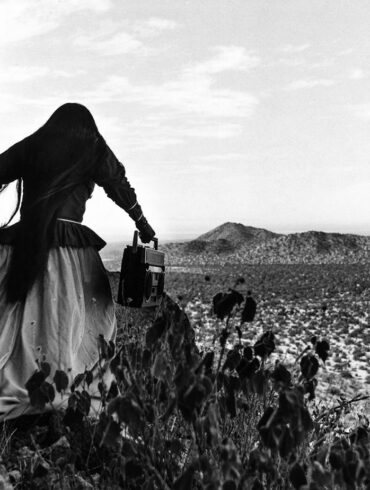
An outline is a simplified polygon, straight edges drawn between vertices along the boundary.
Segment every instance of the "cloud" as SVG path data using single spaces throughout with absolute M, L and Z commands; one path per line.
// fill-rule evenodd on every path
M 113 35 L 107 37 L 103 35 L 98 36 L 94 35 L 85 35 L 77 36 L 74 40 L 74 46 L 93 51 L 102 56 L 113 56 L 123 54 L 145 52 L 145 47 L 142 42 L 127 32 L 118 32 Z
M 349 79 L 355 80 L 359 80 L 365 78 L 365 73 L 362 69 L 356 68 L 351 71 L 349 75 Z
M 49 74 L 50 70 L 46 67 L 28 66 L 10 66 L 5 70 L 0 73 L 0 83 L 5 83 L 24 82 L 43 77 Z
M 140 122 L 128 124 L 125 133 L 125 141 L 131 146 L 142 149 L 156 149 L 166 147 L 169 145 L 178 145 L 188 140 L 196 144 L 196 140 L 225 140 L 239 136 L 242 130 L 242 125 L 221 123 L 219 124 L 207 124 L 204 122 L 195 121 L 193 125 L 179 121 L 176 125 L 170 123 L 159 125 L 161 126 L 144 123 Z M 122 141 L 122 132 L 120 132 L 119 136 Z
M 2 0 L 0 3 L 0 46 L 3 48 L 10 44 L 23 41 L 38 36 L 40 36 L 56 29 L 65 18 L 79 11 L 90 10 L 99 13 L 107 11 L 111 6 L 111 0 L 35 0 L 31 2 L 27 0 Z
M 265 65 L 274 67 L 280 65 L 290 67 L 298 67 L 307 66 L 307 62 L 308 61 L 303 58 L 279 58 Z
M 175 125 L 172 121 L 166 121 L 159 125 L 149 117 L 142 119 L 138 119 L 122 125 L 122 122 L 117 117 L 115 122 L 99 118 L 99 129 L 102 129 L 103 134 L 107 134 L 106 130 L 116 138 L 123 139 L 127 145 L 142 149 L 152 149 L 164 147 L 170 145 L 177 145 L 188 139 L 192 141 L 209 139 L 216 140 L 222 140 L 239 137 L 244 127 L 240 124 L 227 122 L 217 122 L 193 120 L 178 120 Z
M 354 51 L 354 49 L 352 48 L 348 48 L 343 50 L 342 50 L 337 53 L 337 56 L 345 56 L 352 55 Z
M 233 123 L 228 123 L 222 122 L 213 124 L 208 122 L 208 123 L 199 124 L 194 127 L 194 126 L 179 130 L 181 135 L 192 138 L 198 138 L 205 139 L 203 138 L 214 139 L 228 139 L 240 136 L 243 130 L 243 126 L 241 124 Z
M 300 53 L 307 50 L 307 49 L 311 47 L 312 46 L 308 43 L 307 43 L 299 45 L 287 44 L 281 47 L 279 50 L 280 51 L 287 54 L 293 54 Z
M 73 71 L 69 71 L 57 69 L 58 70 L 53 70 L 52 74 L 56 77 L 61 77 L 66 79 L 71 78 L 73 78 L 77 76 L 86 74 L 86 71 L 82 69 L 78 69 Z
M 183 74 L 178 78 L 158 85 L 146 84 L 132 84 L 127 77 L 119 76 L 111 76 L 97 88 L 86 95 L 91 99 L 101 103 L 110 101 L 140 104 L 153 109 L 167 109 L 169 117 L 175 115 L 180 116 L 190 114 L 205 117 L 219 117 L 223 118 L 234 117 L 246 117 L 251 115 L 258 102 L 257 98 L 249 93 L 226 88 L 215 88 L 215 82 L 209 77 Z
M 136 118 L 112 117 L 101 116 L 104 106 L 87 95 L 88 106 L 96 116 L 97 125 L 104 135 L 109 135 L 109 141 L 119 148 L 124 141 L 125 152 L 130 151 L 134 153 L 165 148 L 169 146 L 180 145 L 187 141 L 208 140 L 223 140 L 236 138 L 241 135 L 244 127 L 242 121 L 215 119 L 203 114 L 178 112 L 171 106 L 145 107 L 143 114 L 140 110 L 140 105 L 136 103 Z M 124 107 L 124 103 L 121 99 L 113 98 L 117 107 Z M 123 108 L 121 112 L 126 113 Z M 83 99 L 79 100 L 84 103 Z
M 146 55 L 154 53 L 154 48 L 144 43 L 142 40 L 156 36 L 166 31 L 175 29 L 178 25 L 176 22 L 166 19 L 153 17 L 143 21 L 133 23 L 123 22 L 118 23 L 109 26 L 109 29 L 96 33 L 80 35 L 74 38 L 74 45 L 102 56 L 115 56 L 123 54 L 142 54 Z
M 329 58 L 325 58 L 315 62 L 313 62 L 309 64 L 309 68 L 313 69 L 317 69 L 326 68 L 334 66 L 334 62 L 335 58 L 333 57 Z
M 255 55 L 247 52 L 244 47 L 238 46 L 218 46 L 210 50 L 214 53 L 213 57 L 207 60 L 190 66 L 187 71 L 191 73 L 208 74 L 217 74 L 226 71 L 231 70 L 246 71 L 256 66 L 260 63 L 260 59 Z
M 236 162 L 243 162 L 247 161 L 249 157 L 246 153 L 229 152 L 227 153 L 222 153 L 203 155 L 196 158 L 200 161 L 211 162 L 231 162 L 229 161 Z
M 35 66 L 8 66 L 7 69 L 0 72 L 0 114 L 16 111 L 19 106 L 29 105 L 29 100 L 25 93 L 25 88 L 29 86 L 30 83 L 48 76 L 51 74 L 51 70 L 47 67 Z M 44 98 L 38 97 L 38 104 L 41 105 L 44 103 Z
M 286 89 L 289 90 L 294 90 L 309 89 L 321 86 L 322 87 L 327 87 L 335 85 L 336 81 L 329 79 L 319 79 L 307 80 L 301 79 L 303 80 L 298 80 L 294 81 L 287 86 Z
M 45 66 L 9 66 L 0 73 L 0 89 L 4 87 L 4 85 L 11 86 L 14 84 L 22 83 L 22 92 L 25 93 L 31 82 L 45 78 L 53 78 L 55 80 L 62 78 L 67 79 L 82 75 L 86 72 L 82 70 L 76 70 L 72 72 L 57 69 L 55 70 Z M 24 94 L 22 98 L 25 101 L 27 98 Z
M 111 75 L 97 87 L 84 95 L 99 104 L 110 101 L 128 103 L 139 104 L 155 111 L 165 111 L 168 117 L 184 117 L 191 115 L 201 118 L 216 118 L 250 117 L 259 101 L 256 96 L 244 91 L 228 88 L 223 88 L 218 85 L 217 75 L 228 70 L 243 70 L 256 65 L 257 61 L 250 57 L 243 48 L 228 47 L 218 47 L 213 50 L 215 54 L 210 59 L 190 65 L 186 65 L 174 79 L 158 84 L 132 83 L 126 76 Z
M 169 31 L 174 30 L 179 27 L 178 23 L 172 20 L 163 18 L 156 17 L 152 17 L 144 21 L 138 22 L 135 23 L 132 28 L 133 32 L 143 37 L 148 37 L 152 36 L 157 35 L 165 31 Z
M 308 70 L 313 70 L 330 67 L 334 65 L 334 57 L 328 58 L 323 57 L 319 55 L 308 57 L 304 57 L 305 53 L 301 56 L 298 52 L 296 56 L 287 56 L 278 58 L 264 65 L 268 67 L 282 66 L 290 68 L 304 68 Z
M 259 60 L 243 48 L 234 46 L 218 46 L 209 50 L 210 56 L 191 64 L 185 64 L 176 71 L 171 68 L 169 77 L 156 82 L 135 80 L 123 75 L 113 74 L 107 71 L 95 81 L 86 76 L 81 79 L 81 83 L 68 83 L 64 79 L 70 75 L 69 71 L 35 66 L 23 67 L 16 66 L 9 69 L 6 76 L 0 73 L 0 84 L 15 81 L 25 82 L 20 93 L 15 87 L 12 94 L 7 94 L 7 100 L 13 100 L 5 109 L 19 111 L 21 106 L 30 112 L 36 107 L 42 121 L 58 106 L 68 100 L 80 102 L 87 105 L 95 114 L 104 116 L 106 104 L 114 104 L 116 112 L 128 115 L 113 121 L 103 120 L 102 131 L 107 134 L 119 145 L 124 140 L 132 151 L 143 151 L 177 145 L 190 140 L 223 140 L 236 138 L 241 135 L 244 127 L 244 119 L 251 117 L 260 100 L 250 92 L 228 86 L 225 76 L 220 80 L 221 75 L 248 70 L 258 65 Z M 117 52 L 122 52 L 122 42 L 126 42 L 126 50 L 131 45 L 132 52 L 144 48 L 139 38 L 125 32 L 118 43 L 118 37 L 107 29 L 111 35 L 100 40 L 102 53 L 106 51 L 113 53 L 117 42 Z M 31 81 L 43 77 L 47 77 L 43 84 L 48 84 L 48 88 L 40 98 L 37 86 L 31 88 Z M 80 36 L 79 42 L 82 46 L 89 41 Z M 60 83 L 54 84 L 57 79 L 63 77 Z M 75 70 L 74 77 L 81 71 Z M 156 21 L 155 25 L 159 27 L 160 23 Z M 2 106 L 0 112 L 6 111 Z M 113 30 L 117 27 L 111 24 Z
M 183 136 L 177 131 L 175 126 L 169 126 L 165 124 L 157 124 L 149 118 L 140 118 L 124 122 L 120 118 L 104 117 L 100 115 L 96 119 L 99 129 L 103 135 L 109 134 L 109 139 L 108 144 L 112 144 L 119 149 L 124 141 L 124 150 L 126 155 L 131 151 L 137 152 L 138 150 L 142 152 L 161 149 L 173 145 L 179 145 L 183 140 Z
M 357 104 L 351 105 L 349 107 L 350 112 L 357 118 L 361 119 L 365 121 L 370 121 L 370 103 L 365 103 L 361 104 Z
M 0 115 L 6 113 L 14 111 L 14 105 L 16 104 L 16 100 L 7 93 L 1 90 L 0 95 Z
M 4 47 L 11 43 L 20 41 L 44 34 L 52 30 L 58 25 L 53 19 L 42 19 L 38 7 L 35 7 L 35 12 L 32 16 L 29 10 L 29 4 L 24 1 L 15 2 L 11 0 L 6 0 L 0 3 L 0 43 L 1 47 Z
M 50 4 L 52 5 L 56 14 L 71 14 L 77 11 L 89 10 L 94 11 L 100 13 L 106 12 L 112 8 L 113 4 L 112 0 L 65 0 L 61 1 L 55 0 L 37 0 L 43 4 L 50 9 Z

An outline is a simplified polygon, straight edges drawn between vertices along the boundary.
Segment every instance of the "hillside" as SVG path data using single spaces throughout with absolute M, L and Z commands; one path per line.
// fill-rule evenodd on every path
M 173 266 L 198 267 L 203 265 L 246 264 L 335 264 L 370 263 L 370 237 L 350 234 L 329 233 L 314 231 L 289 234 L 279 234 L 263 229 L 250 227 L 239 223 L 232 223 L 228 222 L 206 233 L 191 241 L 160 244 L 160 249 L 166 252 L 166 265 Z M 110 244 L 102 250 L 101 255 L 107 270 L 120 270 L 123 248 L 123 244 Z
M 183 245 L 183 249 L 184 253 L 197 253 L 220 254 L 235 253 L 241 246 L 256 244 L 281 236 L 267 230 L 246 226 L 240 223 L 235 223 L 227 222 L 201 235 L 193 241 L 188 242 Z
M 370 237 L 350 234 L 329 233 L 313 231 L 282 235 L 277 234 L 267 230 L 245 226 L 238 223 L 225 223 L 190 242 L 173 244 L 168 244 L 162 248 L 167 252 L 168 265 L 193 265 L 205 263 L 209 264 L 240 263 L 262 264 L 267 263 L 363 263 L 370 261 Z
M 197 240 L 209 242 L 217 240 L 227 240 L 234 246 L 260 241 L 265 241 L 280 236 L 280 235 L 264 229 L 256 228 L 237 223 L 227 222 L 215 228 L 210 231 L 199 236 Z

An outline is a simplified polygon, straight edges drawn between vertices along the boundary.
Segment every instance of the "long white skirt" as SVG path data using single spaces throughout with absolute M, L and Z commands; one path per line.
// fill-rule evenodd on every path
M 51 372 L 48 381 L 53 378 L 56 370 L 62 370 L 66 372 L 71 383 L 76 374 L 89 370 L 96 370 L 99 356 L 97 339 L 101 333 L 106 340 L 115 340 L 116 332 L 116 323 L 114 305 L 108 278 L 97 250 L 92 247 L 84 248 L 62 247 L 51 249 L 46 270 L 43 277 L 36 281 L 24 302 L 9 304 L 6 300 L 4 279 L 9 266 L 12 249 L 11 245 L 0 245 L 0 421 L 29 413 L 35 413 L 35 409 L 30 405 L 25 384 L 38 367 L 36 360 L 45 358 L 51 366 Z M 54 408 L 63 405 L 68 399 L 64 397 L 57 396 L 54 402 Z M 96 390 L 97 383 L 93 383 L 92 387 Z

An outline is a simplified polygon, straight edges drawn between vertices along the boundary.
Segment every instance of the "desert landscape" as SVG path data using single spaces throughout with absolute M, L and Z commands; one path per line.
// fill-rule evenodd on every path
M 130 308 L 116 305 L 118 328 L 116 342 L 107 342 L 102 333 L 97 340 L 99 356 L 98 377 L 86 370 L 72 380 L 66 371 L 51 372 L 47 360 L 43 360 L 26 384 L 33 407 L 48 411 L 31 425 L 5 424 L 0 433 L 0 483 L 7 489 L 81 489 L 108 488 L 184 490 L 191 489 L 243 490 L 284 489 L 293 488 L 298 490 L 367 489 L 370 481 L 369 422 L 370 377 L 369 330 L 370 271 L 367 237 L 313 232 L 291 235 L 280 235 L 234 223 L 226 223 L 192 241 L 159 246 L 166 251 L 165 294 L 158 308 Z M 102 253 L 115 299 L 118 291 L 123 244 L 112 244 Z M 241 323 L 241 313 L 249 290 L 258 305 L 253 321 Z M 66 408 L 57 411 L 53 404 L 56 391 L 65 398 Z M 114 373 L 113 382 L 107 384 L 104 372 Z
M 370 394 L 370 354 L 367 347 L 370 343 L 370 237 L 362 236 L 316 232 L 282 235 L 236 223 L 225 223 L 193 240 L 182 243 L 169 243 L 159 247 L 166 253 L 166 292 L 182 306 L 187 313 L 195 330 L 197 344 L 203 350 L 210 348 L 222 325 L 215 317 L 212 310 L 212 299 L 218 292 L 232 288 L 238 278 L 242 277 L 245 282 L 237 288 L 245 297 L 247 290 L 251 290 L 258 305 L 255 321 L 243 327 L 243 342 L 251 343 L 267 329 L 272 329 L 277 337 L 276 354 L 291 366 L 301 350 L 313 336 L 323 336 L 330 341 L 330 355 L 321 374 L 322 381 L 317 394 L 326 399 L 359 394 Z M 123 245 L 112 245 L 101 257 L 110 271 L 119 271 Z M 240 321 L 240 311 L 231 322 L 233 334 L 228 341 L 230 347 L 237 337 L 235 327 Z M 113 284 L 117 279 L 117 274 L 113 274 Z M 270 362 L 276 361 L 273 355 Z

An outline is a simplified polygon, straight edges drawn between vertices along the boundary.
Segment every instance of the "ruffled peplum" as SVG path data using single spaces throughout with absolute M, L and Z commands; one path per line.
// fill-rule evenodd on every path
M 67 247 L 84 248 L 93 247 L 100 251 L 106 244 L 106 242 L 90 228 L 77 222 L 60 220 L 58 219 L 55 224 L 53 238 L 53 247 Z M 6 228 L 0 229 L 0 244 L 12 245 L 14 243 L 19 227 L 19 222 Z
M 64 247 L 68 246 L 80 248 L 93 247 L 100 251 L 106 244 L 104 240 L 90 228 L 81 224 L 68 221 L 57 220 L 55 229 L 54 240 L 54 246 L 60 246 Z

